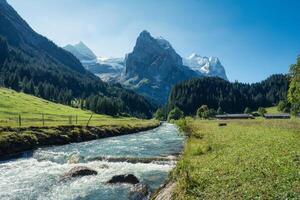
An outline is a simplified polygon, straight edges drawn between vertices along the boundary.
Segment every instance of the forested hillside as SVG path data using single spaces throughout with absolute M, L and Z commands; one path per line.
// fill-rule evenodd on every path
M 289 81 L 287 76 L 283 75 L 274 75 L 259 83 L 251 84 L 237 83 L 239 82 L 231 83 L 219 78 L 205 77 L 191 80 L 180 83 L 173 88 L 169 98 L 168 106 L 169 108 L 178 107 L 186 114 L 195 114 L 197 110 L 201 105 L 205 105 L 216 110 L 219 108 L 225 112 L 230 113 L 238 113 L 243 112 L 246 107 L 255 110 L 259 107 L 267 107 L 277 105 L 280 100 L 286 99 Z
M 58 47 L 51 41 L 35 32 L 16 12 L 5 0 L 0 0 L 0 86 L 11 88 L 17 91 L 22 91 L 49 100 L 69 105 L 73 99 L 79 99 L 83 102 L 82 106 L 86 108 L 85 100 L 91 96 L 96 96 L 100 99 L 105 97 L 107 101 L 106 105 L 111 107 L 117 105 L 117 110 L 112 113 L 107 113 L 106 109 L 100 101 L 89 107 L 94 111 L 99 113 L 114 114 L 126 113 L 140 117 L 151 117 L 152 106 L 142 97 L 119 86 L 111 86 L 101 81 L 100 79 L 84 69 L 80 62 L 70 53 Z

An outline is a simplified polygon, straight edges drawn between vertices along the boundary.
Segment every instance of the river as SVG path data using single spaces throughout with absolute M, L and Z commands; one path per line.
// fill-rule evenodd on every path
M 184 138 L 179 132 L 177 128 L 173 125 L 166 123 L 155 129 L 135 134 L 109 138 L 80 143 L 69 144 L 67 145 L 43 148 L 30 152 L 26 153 L 20 158 L 3 161 L 0 162 L 0 199 L 27 200 L 86 200 L 99 199 L 103 200 L 128 199 L 130 190 L 133 185 L 123 184 L 111 185 L 106 183 L 112 176 L 130 173 L 135 175 L 143 184 L 147 184 L 151 191 L 155 191 L 166 179 L 170 170 L 174 167 L 175 163 L 171 158 L 181 152 Z M 77 166 L 85 166 L 97 171 L 98 175 L 75 178 L 66 181 L 61 181 L 63 174 Z M 113 160 L 116 158 L 131 158 L 134 162 L 119 161 Z M 146 158 L 158 160 L 148 163 L 138 161 Z M 160 160 L 156 158 L 163 158 L 167 160 Z

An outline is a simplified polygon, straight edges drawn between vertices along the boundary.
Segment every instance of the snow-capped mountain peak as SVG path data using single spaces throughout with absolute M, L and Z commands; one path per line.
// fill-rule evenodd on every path
M 226 80 L 227 80 L 227 78 L 225 70 L 220 61 L 217 57 L 208 57 L 199 55 L 199 54 L 194 53 L 187 57 L 188 58 L 183 59 L 184 64 L 189 67 L 193 70 L 206 76 L 215 76 L 220 77 Z

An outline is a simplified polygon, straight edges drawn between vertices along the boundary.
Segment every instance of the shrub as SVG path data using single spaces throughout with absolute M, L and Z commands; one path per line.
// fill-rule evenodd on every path
M 277 106 L 278 111 L 286 113 L 289 113 L 291 110 L 291 106 L 289 102 L 285 100 L 283 100 L 279 102 L 278 107 Z
M 251 114 L 251 109 L 248 107 L 246 107 L 244 111 L 244 114 Z
M 296 104 L 292 104 L 291 110 L 291 114 L 295 116 L 299 115 L 300 113 L 300 103 L 294 103 Z
M 258 112 L 261 117 L 262 116 L 267 113 L 267 110 L 265 108 L 261 107 L 258 109 Z
M 168 121 L 174 120 L 178 120 L 184 117 L 184 113 L 177 107 L 174 108 L 174 109 L 170 111 L 168 117 Z
M 221 107 L 219 107 L 217 111 L 217 114 L 221 115 L 224 114 L 224 113 Z
M 200 118 L 207 119 L 213 117 L 215 117 L 216 113 L 217 112 L 213 109 L 209 109 L 207 105 L 202 105 L 197 111 L 197 116 Z

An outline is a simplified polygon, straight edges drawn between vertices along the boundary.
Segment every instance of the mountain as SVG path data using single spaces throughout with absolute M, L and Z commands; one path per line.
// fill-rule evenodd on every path
M 96 55 L 82 42 L 77 43 L 79 44 L 72 45 L 68 45 L 64 47 L 64 49 L 70 52 L 81 61 L 85 61 L 86 60 L 88 61 L 97 59 Z
M 243 113 L 246 107 L 248 107 L 252 110 L 256 110 L 260 107 L 270 107 L 278 104 L 279 101 L 286 99 L 289 83 L 289 78 L 285 75 L 273 75 L 261 82 L 252 84 L 245 84 L 236 82 L 232 83 L 229 82 L 217 77 L 207 77 L 197 78 L 182 82 L 174 86 L 169 97 L 168 108 L 177 107 L 183 111 L 186 115 L 195 115 L 197 110 L 200 106 L 205 105 L 216 110 L 220 108 L 225 112 L 230 113 Z
M 228 80 L 225 70 L 221 63 L 217 57 L 203 57 L 197 54 L 194 53 L 187 58 L 183 59 L 184 66 L 185 65 L 189 67 L 193 70 L 205 76 L 214 77 L 219 77 L 225 80 Z
M 118 85 L 110 85 L 102 81 L 97 77 L 85 69 L 77 58 L 70 53 L 56 45 L 45 37 L 35 32 L 18 14 L 5 0 L 0 0 L 0 62 L 0 86 L 8 87 L 18 91 L 22 91 L 49 100 L 65 104 L 71 104 L 74 99 L 80 99 L 84 108 L 84 99 L 91 99 L 95 100 L 89 106 L 90 109 L 98 113 L 107 112 L 107 107 L 112 107 L 117 108 L 117 114 L 123 113 L 130 114 L 141 117 L 151 117 L 151 112 L 153 108 L 147 100 L 131 91 L 124 89 Z M 84 47 L 81 43 L 78 47 Z M 91 51 L 87 55 L 92 56 Z M 87 48 L 79 48 L 82 50 Z
M 162 38 L 153 38 L 148 31 L 142 31 L 137 39 L 133 52 L 129 53 L 125 59 L 126 70 L 117 81 L 127 87 L 161 104 L 165 103 L 172 86 L 181 81 L 189 79 L 193 77 L 199 77 L 200 75 L 186 66 L 183 65 L 182 59 L 176 52 L 168 41 Z
M 152 37 L 148 31 L 143 31 L 137 39 L 133 52 L 127 55 L 126 58 L 104 58 L 93 56 L 87 59 L 85 52 L 90 52 L 89 55 L 95 55 L 87 46 L 82 43 L 75 45 L 68 45 L 63 48 L 70 52 L 78 58 L 86 69 L 95 74 L 106 82 L 119 83 L 126 87 L 139 93 L 158 104 L 163 104 L 167 101 L 167 97 L 173 85 L 183 80 L 186 80 L 195 77 L 207 76 L 214 77 L 219 77 L 228 81 L 225 70 L 218 58 L 214 57 L 203 57 L 197 54 L 193 54 L 187 58 L 183 59 L 178 55 L 169 42 L 161 37 L 156 38 Z
M 79 43 L 75 45 L 68 45 L 64 47 L 63 48 L 71 53 L 80 60 L 80 61 L 85 68 L 89 71 L 101 78 L 101 80 L 105 81 L 106 82 L 111 82 L 111 80 L 121 75 L 121 73 L 125 71 L 125 69 L 124 58 L 108 58 L 98 57 L 82 42 Z

